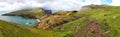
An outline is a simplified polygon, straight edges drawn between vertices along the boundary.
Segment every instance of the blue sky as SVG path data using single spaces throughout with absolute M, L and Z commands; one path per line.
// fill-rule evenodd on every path
M 101 0 L 101 3 L 104 4 L 108 4 L 112 3 L 112 0 Z M 82 2 L 86 2 L 86 0 L 82 0 Z
M 82 2 L 85 2 L 87 0 L 82 0 Z
M 120 6 L 120 0 L 54 0 L 52 1 L 48 0 L 44 0 L 44 2 L 41 0 L 33 0 L 35 1 L 27 0 L 21 0 L 19 3 L 19 0 L 14 0 L 16 1 L 12 0 L 13 1 L 5 0 L 0 0 L 0 11 L 9 10 L 15 10 L 19 9 L 17 10 L 22 9 L 26 7 L 30 8 L 39 7 L 50 9 L 55 10 L 76 10 L 77 8 L 77 10 L 81 8 L 83 6 L 93 4 L 99 5 L 104 4 L 116 6 Z M 4 2 L 3 3 L 3 1 L 4 1 Z M 39 3 L 39 1 L 40 1 L 40 2 Z M 41 2 L 42 2 L 42 3 L 41 4 Z
M 112 3 L 112 0 L 102 0 L 100 1 L 104 4 L 108 4 Z

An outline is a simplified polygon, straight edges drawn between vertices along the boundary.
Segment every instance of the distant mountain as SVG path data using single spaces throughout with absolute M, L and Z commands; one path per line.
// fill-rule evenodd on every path
M 3 14 L 1 15 L 4 16 L 19 16 L 27 18 L 35 18 L 33 19 L 39 18 L 44 15 L 43 10 L 40 8 L 36 8 L 34 9 L 26 9 L 15 11 L 9 13 Z

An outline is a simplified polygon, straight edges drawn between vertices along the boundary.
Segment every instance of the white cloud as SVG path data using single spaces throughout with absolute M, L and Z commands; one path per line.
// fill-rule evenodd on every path
M 77 10 L 81 9 L 82 6 L 93 4 L 101 5 L 102 4 L 101 1 L 103 0 L 85 0 L 85 2 L 82 2 L 82 0 L 55 0 L 51 1 L 47 0 L 43 0 L 45 1 L 41 3 L 42 2 L 38 2 L 42 0 L 11 0 L 13 1 L 9 0 L 0 0 L 0 10 L 15 10 L 20 9 L 26 7 L 41 7 L 54 10 Z M 120 6 L 120 0 L 112 0 L 112 3 L 110 5 Z M 3 9 L 3 7 L 4 7 L 4 8 Z
M 109 5 L 120 6 L 120 0 L 112 0 L 112 3 Z
M 101 0 L 86 0 L 85 4 L 90 5 L 91 4 L 95 4 L 100 5 L 101 4 Z

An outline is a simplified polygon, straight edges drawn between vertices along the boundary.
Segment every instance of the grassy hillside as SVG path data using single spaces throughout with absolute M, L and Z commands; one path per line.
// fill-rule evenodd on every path
M 80 18 L 75 20 L 76 21 L 73 21 L 63 24 L 60 26 L 54 28 L 53 31 L 54 33 L 55 31 L 54 35 L 57 35 L 54 37 L 68 37 L 73 36 L 78 30 L 82 30 L 85 26 L 86 27 L 87 24 L 88 26 L 88 22 L 94 19 L 97 19 L 98 20 L 98 24 L 103 31 L 102 35 L 104 35 L 106 37 L 120 37 L 120 26 L 119 28 L 120 24 L 120 20 L 119 22 L 120 18 L 120 10 L 119 12 L 120 8 L 120 7 L 113 6 L 109 6 L 103 5 L 104 6 L 95 5 L 89 8 L 89 9 L 78 12 L 79 13 L 75 15 L 84 15 L 84 16 Z
M 89 6 L 85 6 L 89 9 L 79 11 L 76 13 L 75 14 L 73 10 L 73 12 L 71 11 L 65 11 L 67 12 L 62 11 L 58 11 L 58 12 L 53 14 L 49 16 L 43 16 L 41 20 L 44 22 L 42 22 L 43 24 L 41 25 L 45 25 L 45 27 L 49 25 L 53 26 L 52 29 L 48 30 L 44 30 L 32 28 L 24 26 L 12 24 L 7 22 L 1 21 L 0 22 L 0 37 L 9 37 L 7 36 L 12 37 L 18 37 L 16 36 L 21 37 L 72 37 L 80 30 L 82 31 L 89 23 L 91 21 L 94 19 L 97 19 L 98 23 L 97 23 L 99 26 L 103 31 L 101 35 L 103 35 L 105 37 L 120 37 L 120 26 L 119 28 L 120 24 L 120 20 L 119 22 L 120 18 L 120 8 L 119 6 L 115 6 L 99 5 L 91 5 Z M 95 34 L 93 32 L 92 32 L 85 33 L 87 34 L 85 35 L 89 37 L 91 34 Z
M 33 9 L 23 10 L 14 11 L 9 13 L 3 14 L 3 16 L 19 16 L 27 18 L 39 18 L 44 15 L 43 12 L 44 11 L 40 8 L 35 8 L 37 9 Z
M 52 33 L 50 31 L 40 30 L 33 28 L 19 25 L 10 23 L 9 22 L 1 21 L 0 19 L 0 37 L 52 37 Z
M 120 22 L 119 23 L 120 17 L 120 10 L 119 12 L 120 8 L 120 7 L 112 6 L 106 6 L 102 8 L 94 8 L 86 11 L 82 11 L 83 14 L 87 14 L 85 13 L 90 14 L 89 18 L 90 17 L 89 19 L 94 19 L 95 17 L 98 21 L 99 26 L 104 30 L 104 33 L 102 33 L 106 35 L 106 37 L 120 37 L 120 28 L 119 30 L 120 26 L 119 28 Z

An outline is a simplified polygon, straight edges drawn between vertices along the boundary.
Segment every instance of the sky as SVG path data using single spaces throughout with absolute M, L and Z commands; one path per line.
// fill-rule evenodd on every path
M 22 9 L 27 8 L 34 8 L 41 7 L 45 9 L 51 9 L 53 11 L 63 10 L 67 11 L 72 10 L 77 10 L 81 9 L 82 6 L 93 4 L 101 5 L 104 4 L 115 6 L 120 6 L 120 0 L 0 0 L 0 11 L 13 11 Z
M 105 4 L 115 6 L 120 6 L 120 0 L 54 0 L 54 2 L 50 2 L 45 4 L 46 5 L 41 6 L 44 8 L 48 8 L 56 10 L 78 10 L 81 9 L 82 6 L 93 4 L 100 5 Z M 55 9 L 55 7 L 56 7 L 56 8 Z M 77 8 L 78 8 L 79 9 L 77 9 Z
M 101 2 L 104 4 L 108 4 L 112 3 L 112 0 L 102 0 Z

